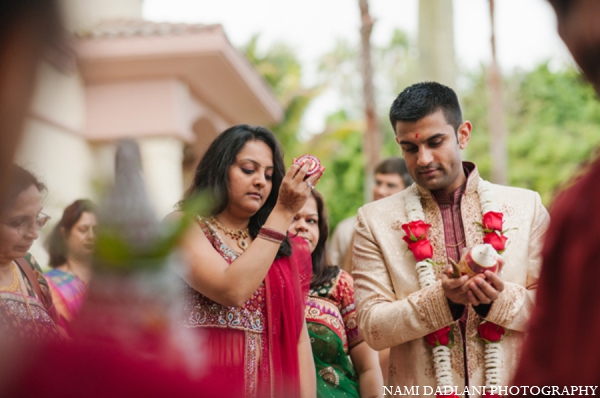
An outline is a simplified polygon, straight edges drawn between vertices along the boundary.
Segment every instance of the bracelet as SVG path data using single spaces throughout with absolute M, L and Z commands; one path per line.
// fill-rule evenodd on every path
M 262 227 L 259 232 L 257 236 L 266 240 L 281 244 L 285 239 L 287 235 L 275 229 L 267 227 Z

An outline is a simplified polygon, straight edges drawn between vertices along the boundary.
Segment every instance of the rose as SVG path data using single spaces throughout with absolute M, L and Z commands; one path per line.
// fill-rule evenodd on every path
M 492 343 L 499 342 L 503 337 L 505 333 L 505 329 L 501 326 L 491 322 L 482 322 L 478 327 L 479 337 L 487 343 Z
M 482 223 L 484 230 L 490 231 L 494 230 L 498 231 L 502 231 L 503 221 L 503 213 L 491 211 L 483 214 Z
M 501 253 L 505 249 L 506 243 L 506 242 L 508 238 L 500 233 L 493 231 L 494 232 L 487 233 L 484 237 L 483 239 L 484 243 L 490 244 L 495 250 Z
M 408 242 L 408 247 L 412 252 L 417 262 L 433 257 L 433 248 L 430 243 L 428 239 L 422 239 L 415 242 Z
M 450 341 L 450 330 L 451 330 L 450 326 L 446 326 L 429 334 L 424 337 L 426 342 L 431 346 L 434 347 L 442 345 L 445 346 L 449 345 Z
M 406 234 L 406 238 L 413 242 L 418 240 L 427 238 L 429 228 L 431 227 L 431 224 L 428 224 L 421 220 L 417 220 L 411 222 L 407 224 L 402 224 L 402 227 Z M 408 243 L 411 243 L 407 239 L 403 239 Z

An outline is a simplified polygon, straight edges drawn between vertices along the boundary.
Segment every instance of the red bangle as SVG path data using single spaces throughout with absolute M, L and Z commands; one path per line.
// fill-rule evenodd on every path
M 267 240 L 275 242 L 280 243 L 284 241 L 287 235 L 275 229 L 267 227 L 262 227 L 259 232 L 257 236 Z

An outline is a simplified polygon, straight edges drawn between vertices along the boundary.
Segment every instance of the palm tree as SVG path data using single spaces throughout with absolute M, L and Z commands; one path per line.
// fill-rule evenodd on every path
M 369 7 L 368 0 L 359 0 L 359 5 L 361 16 L 361 26 L 360 30 L 361 42 L 361 70 L 363 86 L 364 110 L 366 129 L 363 138 L 363 143 L 366 161 L 364 170 L 365 176 L 365 185 L 364 190 L 365 202 L 372 201 L 372 189 L 374 181 L 374 170 L 379 161 L 382 147 L 382 134 L 377 115 L 377 111 L 373 78 L 373 72 L 370 37 L 372 32 L 374 21 L 369 12 Z
M 491 64 L 488 68 L 486 83 L 488 94 L 488 119 L 490 139 L 489 144 L 491 163 L 491 181 L 496 183 L 505 185 L 508 183 L 507 168 L 507 133 L 504 120 L 504 107 L 502 89 L 502 78 L 497 61 L 495 35 L 494 8 L 494 0 L 489 0 L 490 17 L 491 27 L 491 35 L 490 39 L 492 58 Z

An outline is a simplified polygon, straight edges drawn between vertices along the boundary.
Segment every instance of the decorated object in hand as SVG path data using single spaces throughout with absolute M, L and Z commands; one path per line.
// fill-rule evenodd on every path
M 312 155 L 308 154 L 306 154 L 296 159 L 294 159 L 294 163 L 302 165 L 304 162 L 308 162 L 309 166 L 309 170 L 307 172 L 305 176 L 305 179 L 315 174 L 321 169 L 321 165 L 320 160 L 316 157 Z

